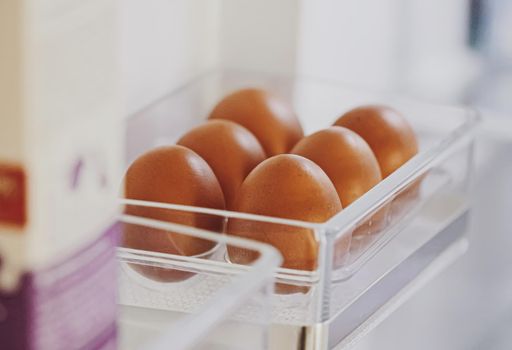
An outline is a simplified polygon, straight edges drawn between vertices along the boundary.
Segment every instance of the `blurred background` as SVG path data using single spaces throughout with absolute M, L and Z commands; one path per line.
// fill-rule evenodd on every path
M 512 109 L 510 94 L 512 86 L 512 34 L 510 27 L 512 2 L 508 0 L 453 0 L 449 1 L 393 0 L 328 1 L 316 2 L 292 0 L 273 1 L 225 0 L 148 0 L 142 4 L 136 0 L 123 0 L 122 7 L 123 60 L 122 64 L 128 114 L 195 76 L 219 66 L 266 71 L 291 73 L 329 79 L 360 86 L 395 91 L 434 101 L 470 103 L 506 114 Z
M 512 222 L 508 217 L 512 210 L 512 45 L 512 0 L 351 0 L 347 1 L 267 0 L 122 0 L 121 43 L 125 115 L 130 115 L 193 78 L 219 67 L 226 67 L 311 76 L 371 89 L 395 91 L 401 94 L 437 103 L 464 104 L 479 109 L 483 119 L 476 150 L 475 191 L 469 251 L 420 290 L 358 344 L 356 349 L 511 349 L 512 344 Z

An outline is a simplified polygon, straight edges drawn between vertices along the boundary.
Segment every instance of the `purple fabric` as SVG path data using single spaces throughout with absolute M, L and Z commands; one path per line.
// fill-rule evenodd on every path
M 0 349 L 25 350 L 114 349 L 116 333 L 116 277 L 117 265 L 115 254 L 120 225 L 116 224 L 111 227 L 98 239 L 66 259 L 42 271 L 29 272 L 23 276 L 20 289 L 9 295 L 0 291 L 0 304 L 7 310 L 7 318 L 0 322 Z

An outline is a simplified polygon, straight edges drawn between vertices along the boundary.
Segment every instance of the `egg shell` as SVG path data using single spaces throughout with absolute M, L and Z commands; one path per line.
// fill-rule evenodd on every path
M 388 176 L 415 155 L 418 151 L 418 143 L 414 131 L 405 118 L 398 112 L 390 107 L 382 106 L 362 106 L 351 110 L 340 117 L 333 125 L 345 127 L 352 130 L 360 135 L 369 145 L 378 160 L 383 178 Z
M 287 152 L 303 137 L 303 130 L 295 113 L 289 104 L 275 95 L 262 89 L 250 88 L 236 91 L 223 98 L 214 108 L 209 117 L 211 119 L 226 119 L 237 123 L 245 127 L 254 134 L 259 141 L 268 157 Z
M 354 131 L 364 138 L 369 145 L 376 156 L 384 179 L 418 153 L 418 141 L 413 129 L 408 122 L 398 111 L 386 106 L 371 105 L 356 108 L 346 113 L 335 122 L 335 125 L 344 126 Z M 412 203 L 411 199 L 419 192 L 412 188 L 408 191 L 406 190 L 402 193 L 397 195 L 390 206 L 396 208 L 392 211 L 388 206 L 384 208 L 380 215 L 388 220 L 388 216 L 396 215 L 399 206 L 403 212 L 406 206 Z M 364 224 L 357 230 L 364 233 Z M 382 220 L 377 222 L 382 224 Z
M 231 208 L 237 191 L 243 181 L 253 168 L 264 160 L 266 157 L 263 149 L 254 135 L 244 127 L 231 121 L 218 119 L 220 120 L 211 120 L 194 128 L 181 137 L 177 143 L 192 150 L 202 157 L 210 166 L 215 174 L 223 190 L 227 209 Z
M 342 207 L 334 186 L 322 169 L 306 158 L 295 155 L 286 154 L 272 157 L 259 164 L 247 177 L 240 188 L 235 204 L 235 211 L 319 223 L 324 222 L 340 211 Z M 273 245 L 280 251 L 283 256 L 284 261 L 282 266 L 286 268 L 305 270 L 314 270 L 317 265 L 318 244 L 313 230 L 294 226 L 240 219 L 229 219 L 227 233 L 260 241 Z M 255 256 L 246 251 L 233 248 L 229 250 L 229 256 L 232 261 L 245 264 L 254 260 Z M 348 243 L 344 250 L 348 250 Z
M 292 153 L 300 155 L 311 160 L 321 167 L 333 182 L 344 208 L 348 206 L 376 185 L 382 180 L 380 168 L 374 153 L 364 139 L 354 132 L 344 127 L 333 126 L 312 134 L 304 138 L 293 148 Z M 383 229 L 385 225 L 388 207 L 372 216 L 353 231 L 353 236 L 372 234 Z M 335 267 L 343 265 L 343 260 L 336 260 Z
M 138 158 L 131 164 L 125 175 L 125 198 L 156 202 L 177 204 L 219 209 L 225 209 L 224 197 L 219 183 L 210 167 L 201 157 L 191 150 L 181 146 L 166 146 L 149 151 Z M 209 251 L 215 246 L 215 242 L 175 233 L 132 225 L 125 225 L 122 240 L 122 246 L 130 248 L 172 254 L 191 256 L 203 254 Z M 224 222 L 222 218 L 201 214 L 142 206 L 127 205 L 124 210 L 126 214 L 186 225 L 222 233 Z M 132 264 L 133 268 L 151 279 L 167 282 L 181 280 L 192 275 L 180 271 Z
M 346 207 L 356 200 L 381 181 L 382 178 L 378 162 L 368 144 L 357 134 L 349 129 L 337 126 L 331 127 L 314 133 L 304 138 L 296 144 L 291 153 L 302 156 L 314 162 L 322 168 L 335 186 L 343 206 Z

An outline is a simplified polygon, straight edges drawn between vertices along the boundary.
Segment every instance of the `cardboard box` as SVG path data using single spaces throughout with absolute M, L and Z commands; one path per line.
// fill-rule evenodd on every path
M 115 348 L 116 319 L 116 272 L 115 249 L 117 229 L 115 222 L 117 213 L 116 200 L 122 175 L 123 149 L 118 87 L 117 36 L 117 0 L 1 0 L 0 5 L 0 349 L 100 349 Z

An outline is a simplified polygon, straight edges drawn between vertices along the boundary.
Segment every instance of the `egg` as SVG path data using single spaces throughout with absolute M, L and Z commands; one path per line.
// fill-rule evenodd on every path
M 345 127 L 352 130 L 360 135 L 369 145 L 376 157 L 380 167 L 383 179 L 388 176 L 415 155 L 418 151 L 418 144 L 416 136 L 412 128 L 404 117 L 398 112 L 390 107 L 369 105 L 355 108 L 341 116 L 333 125 Z
M 330 127 L 312 134 L 298 142 L 291 152 L 304 157 L 316 163 L 327 174 L 334 185 L 343 206 L 346 207 L 356 200 L 381 181 L 382 178 L 378 162 L 370 147 L 358 134 L 346 128 L 337 126 Z
M 418 153 L 418 143 L 417 138 L 413 129 L 407 121 L 398 111 L 386 106 L 369 105 L 356 108 L 346 113 L 335 122 L 335 125 L 344 126 L 356 132 L 360 135 L 368 142 L 378 161 L 384 179 Z M 416 201 L 420 193 L 420 188 L 422 179 L 419 179 L 395 197 L 391 204 L 390 217 L 400 217 L 411 208 L 414 201 Z
M 292 153 L 299 155 L 311 160 L 321 167 L 329 177 L 335 186 L 343 207 L 346 207 L 363 195 L 382 180 L 380 169 L 376 158 L 370 147 L 358 134 L 344 127 L 334 126 L 314 133 L 304 138 L 293 148 Z M 357 227 L 353 232 L 353 236 L 358 236 L 376 233 L 384 228 L 388 211 L 388 207 L 371 216 Z M 335 266 L 340 266 L 344 261 L 335 261 Z
M 313 162 L 301 156 L 286 154 L 272 157 L 259 164 L 248 176 L 240 187 L 233 209 L 240 212 L 318 223 L 324 222 L 343 209 L 333 184 L 323 170 Z M 318 244 L 312 229 L 279 224 L 239 219 L 229 219 L 226 233 L 256 240 L 273 245 L 280 251 L 283 257 L 282 267 L 303 270 L 313 270 L 317 267 Z M 250 263 L 256 256 L 243 250 L 233 248 L 228 251 L 231 261 L 244 264 Z M 349 241 L 343 249 L 348 250 Z
M 267 156 L 272 156 L 288 152 L 303 136 L 303 131 L 298 119 L 292 108 L 288 103 L 277 96 L 265 90 L 253 88 L 248 88 L 236 91 L 225 97 L 216 105 L 210 114 L 209 119 L 225 119 L 233 121 L 245 127 L 254 134 L 261 144 Z
M 138 158 L 131 164 L 125 175 L 125 198 L 146 201 L 177 204 L 218 209 L 225 209 L 224 196 L 220 185 L 211 168 L 201 157 L 191 150 L 182 146 L 166 146 L 149 151 Z M 207 253 L 215 246 L 214 242 L 185 235 L 132 225 L 125 225 L 122 240 L 122 246 L 133 249 L 188 256 L 193 256 Z M 127 205 L 125 209 L 125 214 L 138 216 L 191 226 L 217 232 L 223 232 L 223 218 L 209 215 L 150 207 Z M 191 273 L 181 271 L 131 264 L 133 268 L 145 276 L 154 280 L 167 282 L 180 280 L 190 277 Z
M 223 190 L 227 209 L 231 208 L 238 189 L 246 177 L 254 167 L 263 161 L 266 157 L 263 149 L 254 135 L 244 127 L 231 121 L 218 119 L 220 120 L 211 120 L 194 128 L 181 137 L 177 143 L 194 151 L 208 163 L 215 174 Z

